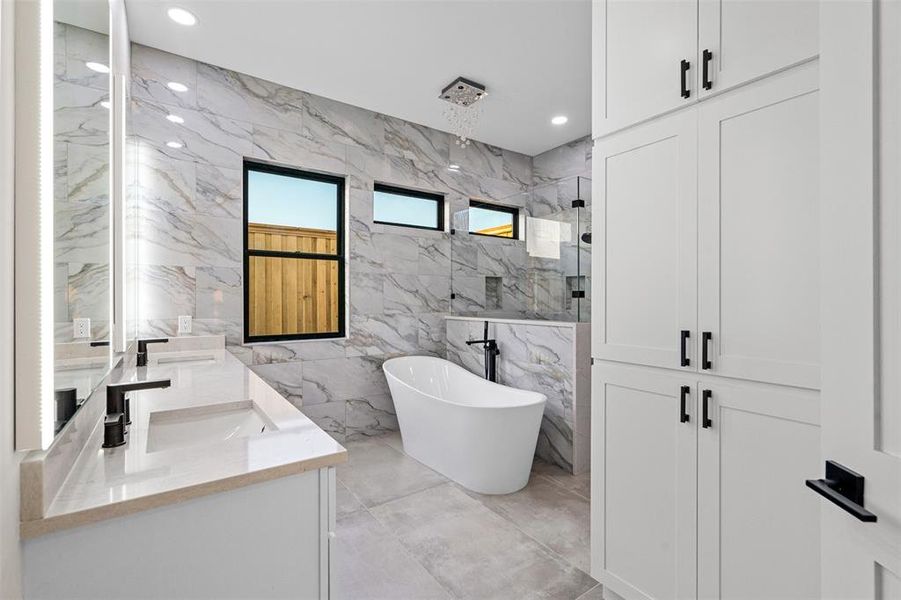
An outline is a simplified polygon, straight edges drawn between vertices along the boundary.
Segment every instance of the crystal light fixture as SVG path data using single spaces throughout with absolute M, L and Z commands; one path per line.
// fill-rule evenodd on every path
M 487 95 L 485 86 L 462 77 L 458 77 L 441 91 L 439 98 L 447 102 L 444 114 L 450 125 L 451 131 L 456 137 L 455 141 L 458 146 L 465 147 L 470 145 L 473 131 L 481 116 L 481 106 L 478 102 Z

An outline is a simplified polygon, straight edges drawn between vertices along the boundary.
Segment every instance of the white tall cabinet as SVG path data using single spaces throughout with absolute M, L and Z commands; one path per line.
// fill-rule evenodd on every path
M 818 10 L 816 1 L 673 2 L 654 13 L 654 2 L 594 0 L 593 304 L 592 327 L 592 574 L 604 584 L 607 597 L 646 599 L 818 598 L 820 593 L 819 502 L 803 482 L 820 476 L 820 252 Z M 689 55 L 686 98 L 675 65 Z M 669 64 L 666 83 L 647 77 L 658 66 L 662 78 L 664 60 Z M 643 48 L 628 53 L 629 43 Z

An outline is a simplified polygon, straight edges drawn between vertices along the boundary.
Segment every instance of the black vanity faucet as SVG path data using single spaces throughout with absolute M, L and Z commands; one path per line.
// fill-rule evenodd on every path
M 466 342 L 467 345 L 483 344 L 485 360 L 485 378 L 492 382 L 497 382 L 496 361 L 499 351 L 496 339 L 488 339 L 488 321 L 484 321 L 484 332 L 482 340 L 471 340 Z
M 157 338 L 155 339 L 142 339 L 138 340 L 137 353 L 137 366 L 142 367 L 147 365 L 147 345 L 153 343 L 168 343 L 168 338 Z
M 126 441 L 126 427 L 130 422 L 130 409 L 129 402 L 125 395 L 129 392 L 150 389 L 169 388 L 172 380 L 167 379 L 107 384 L 107 398 L 106 417 L 104 425 L 104 438 L 103 447 L 108 448 L 123 445 Z

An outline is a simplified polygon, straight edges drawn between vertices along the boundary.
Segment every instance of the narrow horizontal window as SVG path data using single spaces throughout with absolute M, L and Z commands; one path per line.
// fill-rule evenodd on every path
M 245 338 L 246 342 L 339 337 L 344 335 L 344 178 L 248 161 L 244 162 L 244 214 L 245 236 L 244 269 Z
M 443 195 L 405 189 L 377 183 L 374 187 L 373 206 L 373 219 L 375 223 L 416 228 L 421 229 L 444 230 L 444 199 Z
M 470 234 L 515 239 L 519 239 L 519 208 L 511 207 L 471 200 L 468 217 Z

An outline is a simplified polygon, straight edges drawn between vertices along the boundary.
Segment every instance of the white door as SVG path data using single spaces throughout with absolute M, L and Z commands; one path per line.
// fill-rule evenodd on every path
M 822 459 L 834 461 L 864 477 L 863 499 L 844 509 L 819 495 L 822 517 L 822 588 L 824 598 L 901 599 L 901 325 L 901 185 L 898 166 L 901 162 L 901 44 L 901 3 L 891 0 L 824 3 L 821 8 L 822 29 L 823 233 L 823 301 Z M 862 510 L 870 511 L 878 520 L 869 523 L 854 516 Z
M 593 0 L 592 64 L 593 94 L 593 137 L 600 136 L 693 102 L 697 93 L 694 87 L 697 47 L 697 0 Z M 683 60 L 688 68 L 683 75 Z M 687 95 L 682 92 L 684 79 Z
M 711 373 L 768 382 L 814 388 L 819 386 L 820 310 L 819 277 L 819 109 L 817 65 L 815 61 L 699 104 L 699 289 L 700 369 Z
M 593 368 L 592 447 L 592 574 L 608 589 L 627 599 L 654 600 L 694 598 L 697 589 L 696 584 L 696 430 L 694 424 L 697 414 L 691 379 L 677 374 L 669 375 L 645 369 L 596 363 Z
M 593 287 L 592 354 L 597 358 L 678 369 L 683 363 L 681 354 L 682 330 L 690 333 L 685 340 L 687 371 L 696 369 L 695 344 L 697 281 L 696 255 L 697 247 L 697 113 L 690 109 L 595 142 L 593 156 L 593 235 L 597 241 L 593 245 Z
M 697 90 L 700 97 L 719 92 L 799 63 L 816 56 L 818 52 L 818 24 L 819 0 L 700 0 L 699 5 Z
M 728 600 L 747 599 L 818 599 L 820 590 L 819 530 L 820 526 L 819 502 L 802 483 L 806 479 L 816 477 L 820 469 L 819 417 L 820 411 L 817 392 L 773 387 L 759 384 L 726 383 L 713 379 L 702 381 L 698 389 L 698 548 L 699 598 Z

